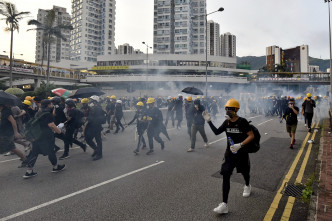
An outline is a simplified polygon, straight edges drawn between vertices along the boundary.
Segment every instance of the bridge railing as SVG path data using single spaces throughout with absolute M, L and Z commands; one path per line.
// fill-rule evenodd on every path
M 330 74 L 325 72 L 319 73 L 280 73 L 274 72 L 276 73 L 258 73 L 257 76 L 257 81 L 262 82 L 330 82 Z
M 79 80 L 85 78 L 86 74 L 79 72 L 72 72 L 59 69 L 52 69 L 51 67 L 50 72 L 50 76 L 53 77 L 71 79 Z M 29 74 L 32 74 L 40 76 L 47 76 L 47 70 L 43 68 L 39 67 L 23 68 L 25 67 L 14 67 L 12 68 L 13 72 L 17 72 Z M 9 71 L 10 69 L 10 67 L 5 65 L 0 65 L 0 70 L 4 70 Z

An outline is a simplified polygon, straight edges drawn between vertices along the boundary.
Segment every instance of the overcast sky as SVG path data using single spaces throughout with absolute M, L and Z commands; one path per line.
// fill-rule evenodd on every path
M 265 47 L 272 45 L 277 45 L 283 48 L 289 48 L 304 44 L 309 44 L 309 56 L 326 59 L 329 58 L 328 25 L 328 11 L 327 4 L 322 0 L 227 0 L 223 1 L 219 0 L 207 0 L 207 12 L 216 11 L 220 7 L 224 7 L 224 11 L 209 16 L 209 20 L 213 20 L 220 24 L 221 33 L 230 32 L 237 36 L 237 56 L 260 56 L 265 55 Z M 153 0 L 117 0 L 116 5 L 116 11 L 115 42 L 116 46 L 124 43 L 128 43 L 136 49 L 140 49 L 145 52 L 146 48 L 141 42 L 144 41 L 153 46 Z M 31 16 L 21 21 L 20 33 L 14 32 L 14 49 L 15 57 L 24 59 L 30 61 L 34 61 L 35 47 L 35 37 L 36 33 L 34 31 L 26 32 L 28 28 L 26 24 L 28 19 L 37 19 L 38 8 L 45 9 L 51 9 L 54 5 L 64 7 L 71 13 L 71 0 L 9 0 L 13 3 L 16 4 L 18 11 L 31 11 Z M 6 26 L 4 21 L 0 21 L 0 54 L 5 54 L 1 51 L 9 51 L 10 45 L 10 34 L 3 31 Z

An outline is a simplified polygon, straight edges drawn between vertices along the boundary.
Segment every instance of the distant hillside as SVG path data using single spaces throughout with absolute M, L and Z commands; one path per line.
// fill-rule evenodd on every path
M 237 63 L 238 65 L 244 63 L 250 63 L 252 71 L 253 70 L 258 70 L 266 65 L 266 56 L 258 56 L 260 57 L 252 56 L 247 56 L 243 57 L 237 57 Z M 328 67 L 330 66 L 329 59 L 322 59 L 314 58 L 309 56 L 309 64 L 312 65 L 318 65 L 320 68 L 320 70 L 325 72 Z

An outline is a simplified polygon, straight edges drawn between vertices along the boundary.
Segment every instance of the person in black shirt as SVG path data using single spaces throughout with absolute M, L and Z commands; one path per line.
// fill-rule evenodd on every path
M 113 133 L 116 134 L 119 132 L 121 126 L 122 129 L 122 133 L 123 132 L 125 128 L 124 127 L 121 122 L 121 120 L 123 117 L 122 102 L 121 100 L 117 100 L 116 102 L 114 116 L 115 114 L 116 126 L 116 131 Z
M 145 111 L 143 102 L 138 102 L 136 106 L 137 108 L 136 114 L 135 115 L 133 119 L 128 124 L 128 126 L 134 122 L 136 119 L 137 124 L 138 142 L 136 150 L 134 150 L 134 152 L 136 155 L 139 153 L 140 147 L 141 142 L 143 145 L 142 149 L 144 149 L 146 147 L 146 143 L 143 135 L 145 131 L 147 128 L 147 124 L 146 109 Z
M 164 143 L 160 136 L 159 136 L 163 122 L 163 118 L 162 113 L 158 108 L 154 106 L 155 104 L 155 99 L 153 98 L 148 98 L 147 103 L 149 107 L 148 111 L 147 109 L 147 113 L 148 127 L 147 132 L 149 143 L 150 150 L 146 153 L 148 155 L 153 153 L 154 152 L 153 148 L 153 139 L 154 139 L 159 143 L 161 144 L 161 148 L 163 151 L 164 147 Z
M 282 117 L 280 122 L 282 122 L 283 119 L 286 119 L 286 129 L 289 134 L 289 135 L 291 138 L 290 150 L 291 149 L 293 149 L 293 145 L 295 144 L 295 134 L 297 126 L 298 120 L 297 121 L 297 116 L 299 112 L 299 109 L 296 105 L 295 107 L 295 102 L 294 98 L 291 98 L 289 101 L 289 105 L 286 109 L 284 114 Z
M 52 103 L 54 107 L 53 112 L 54 121 L 55 125 L 60 125 L 58 124 L 63 123 L 67 120 L 64 112 L 65 106 L 61 101 L 60 97 L 53 97 L 51 100 Z
M 86 145 L 73 137 L 74 135 L 75 130 L 81 127 L 83 125 L 78 121 L 83 120 L 83 113 L 80 111 L 76 109 L 76 105 L 74 101 L 72 100 L 68 100 L 64 103 L 66 104 L 67 114 L 67 120 L 65 124 L 66 132 L 65 131 L 64 147 L 64 151 L 63 155 L 58 159 L 62 160 L 68 158 L 69 158 L 69 146 L 73 144 L 73 143 L 78 145 L 82 148 L 85 153 L 86 149 Z M 82 114 L 82 119 L 78 119 L 80 114 Z
M 35 164 L 39 154 L 48 155 L 48 158 L 53 166 L 52 172 L 56 173 L 62 171 L 65 167 L 65 165 L 58 165 L 56 156 L 54 148 L 55 143 L 55 139 L 53 131 L 57 133 L 57 134 L 61 134 L 61 130 L 54 124 L 54 119 L 52 115 L 53 105 L 50 100 L 44 99 L 41 103 L 41 110 L 35 116 L 40 119 L 37 121 L 39 122 L 41 131 L 41 135 L 32 143 L 32 149 L 26 161 L 28 169 L 23 177 L 25 179 L 33 177 L 38 174 L 32 170 Z
M 308 131 L 309 132 L 311 132 L 311 128 L 312 120 L 314 113 L 314 108 L 316 108 L 316 104 L 314 100 L 310 98 L 313 96 L 309 93 L 308 92 L 307 97 L 304 101 L 302 105 L 302 111 L 301 111 L 304 116 L 307 123 Z
M 10 151 L 14 153 L 21 158 L 22 161 L 26 160 L 26 156 L 15 146 L 14 139 L 18 139 L 22 138 L 18 131 L 17 124 L 13 116 L 13 114 L 11 110 L 9 105 L 6 105 L 0 104 L 0 111 L 1 115 L 0 122 L 0 154 L 6 153 L 6 152 Z
M 177 99 L 175 101 L 174 107 L 173 109 L 176 113 L 176 118 L 178 122 L 177 123 L 177 129 L 180 129 L 181 127 L 181 123 L 183 119 L 183 95 L 181 94 L 179 94 Z
M 103 120 L 104 122 L 104 117 L 106 114 L 102 108 L 99 103 L 100 102 L 100 98 L 99 97 L 94 95 L 90 97 L 91 102 L 89 105 L 91 109 L 90 108 L 89 114 L 87 120 L 87 124 L 84 133 L 84 135 L 86 142 L 94 151 L 92 155 L 94 161 L 97 160 L 101 159 L 103 157 L 102 148 L 102 142 L 101 135 Z M 95 139 L 97 144 L 94 143 L 93 139 Z
M 250 177 L 250 164 L 249 155 L 246 151 L 244 147 L 254 139 L 254 135 L 247 120 L 244 118 L 238 116 L 237 113 L 240 108 L 240 105 L 238 101 L 234 99 L 229 99 L 225 105 L 226 115 L 226 119 L 221 126 L 217 129 L 212 123 L 210 114 L 203 112 L 203 117 L 208 123 L 213 132 L 217 135 L 225 132 L 228 138 L 227 147 L 224 155 L 224 159 L 222 164 L 220 173 L 223 177 L 223 202 L 218 205 L 213 211 L 219 214 L 228 213 L 228 207 L 227 205 L 230 188 L 230 178 L 235 167 L 238 173 L 242 173 L 245 180 L 245 184 L 243 193 L 243 197 L 249 197 L 251 192 Z
M 168 121 L 170 117 L 172 121 L 172 125 L 174 128 L 175 123 L 174 116 L 174 112 L 173 110 L 175 102 L 175 98 L 174 100 L 170 95 L 167 100 L 167 112 L 166 116 L 165 125 L 167 128 Z
M 189 135 L 190 139 L 191 137 L 191 130 L 193 119 L 194 118 L 192 109 L 193 107 L 192 97 L 188 97 L 186 100 L 185 104 L 184 105 L 185 109 L 185 113 L 187 124 L 187 131 Z

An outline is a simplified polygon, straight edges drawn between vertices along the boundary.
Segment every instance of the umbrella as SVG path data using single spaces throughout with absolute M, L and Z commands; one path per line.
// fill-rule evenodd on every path
M 68 98 L 70 95 L 71 93 L 72 92 L 66 89 L 60 88 L 55 88 L 57 89 L 53 89 L 51 92 L 59 96 L 64 98 Z
M 100 90 L 99 88 L 91 87 L 88 87 L 84 88 L 80 88 L 73 94 L 69 96 L 72 98 L 86 98 L 94 95 L 98 95 L 97 96 L 105 94 L 105 93 Z
M 193 87 L 188 87 L 184 89 L 181 91 L 188 94 L 197 95 L 203 95 L 203 93 L 200 89 Z
M 9 94 L 21 96 L 24 92 L 22 89 L 18 88 L 9 88 L 6 90 L 4 91 Z
M 19 98 L 11 94 L 7 93 L 3 91 L 0 91 L 0 104 L 5 104 L 17 106 L 15 105 L 21 105 L 21 102 Z

